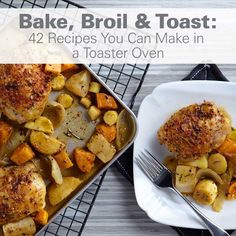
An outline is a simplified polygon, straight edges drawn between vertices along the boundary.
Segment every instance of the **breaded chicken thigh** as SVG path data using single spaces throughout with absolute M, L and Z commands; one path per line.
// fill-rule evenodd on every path
M 194 104 L 183 108 L 179 110 L 170 117 L 167 121 L 158 131 L 158 138 L 161 144 L 165 144 L 170 152 L 172 152 L 176 154 L 178 158 L 184 161 L 188 161 L 196 159 L 201 156 L 208 153 L 214 149 L 218 148 L 222 144 L 226 137 L 231 131 L 231 121 L 227 113 L 221 109 L 220 109 L 214 104 L 210 102 L 205 102 L 201 104 Z
M 43 69 L 43 65 L 27 64 L 0 64 L 0 109 L 9 119 L 22 123 L 35 119 L 41 115 L 44 109 L 46 103 L 48 99 L 48 96 L 51 90 L 50 80 L 49 76 L 45 73 Z

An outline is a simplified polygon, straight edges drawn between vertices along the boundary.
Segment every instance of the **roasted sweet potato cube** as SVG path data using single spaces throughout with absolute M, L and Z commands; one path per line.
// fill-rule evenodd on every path
M 81 171 L 85 173 L 89 173 L 92 169 L 94 167 L 94 163 L 96 156 L 92 153 L 83 149 L 77 148 L 74 151 L 74 157 L 78 167 Z
M 108 141 L 108 142 L 112 142 L 116 137 L 116 126 L 114 125 L 110 126 L 106 124 L 98 124 L 96 127 L 97 132 L 103 135 Z
M 61 68 L 62 73 L 63 71 L 72 70 L 78 70 L 79 68 L 80 67 L 76 64 L 63 64 L 62 63 Z
M 13 127 L 7 123 L 2 121 L 0 121 L 0 149 L 7 143 L 9 139 L 13 132 Z
M 35 154 L 31 148 L 27 143 L 22 143 L 17 147 L 13 153 L 10 158 L 11 160 L 12 161 L 18 165 L 21 165 L 30 160 L 34 158 L 35 156 Z
M 118 107 L 118 106 L 114 98 L 111 96 L 104 93 L 97 93 L 96 95 L 97 107 L 100 109 L 117 109 Z
M 46 225 L 48 222 L 48 212 L 46 210 L 42 209 L 43 210 L 38 211 L 35 216 L 34 219 L 35 222 L 40 225 Z
M 52 156 L 54 157 L 54 158 L 57 162 L 61 170 L 67 169 L 73 166 L 73 164 L 71 160 L 70 159 L 70 158 L 65 150 L 62 150 L 62 151 Z

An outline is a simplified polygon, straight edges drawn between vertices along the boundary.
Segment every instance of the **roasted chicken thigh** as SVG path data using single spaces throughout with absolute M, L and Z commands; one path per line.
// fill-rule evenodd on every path
M 41 115 L 44 109 L 46 103 L 48 99 L 48 96 L 51 90 L 50 81 L 49 75 L 46 74 L 43 69 L 43 65 L 27 64 L 0 64 L 0 109 L 9 119 L 22 123 L 35 119 Z
M 167 121 L 158 131 L 158 138 L 161 144 L 165 144 L 170 152 L 176 153 L 177 158 L 187 161 L 196 159 L 203 155 L 208 153 L 214 149 L 218 148 L 222 144 L 226 137 L 231 131 L 231 121 L 227 113 L 221 109 L 220 109 L 214 104 L 210 102 L 204 102 L 201 104 L 194 104 L 183 108 L 179 110 L 170 117 Z

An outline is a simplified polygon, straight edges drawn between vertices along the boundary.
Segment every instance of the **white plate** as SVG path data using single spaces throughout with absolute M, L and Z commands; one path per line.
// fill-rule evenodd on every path
M 157 222 L 169 225 L 191 228 L 205 228 L 203 223 L 199 219 L 187 204 L 182 200 L 173 192 L 167 189 L 157 189 L 139 169 L 135 163 L 135 158 L 140 151 L 146 148 L 157 156 L 161 161 L 168 154 L 166 148 L 158 143 L 156 136 L 157 131 L 162 124 L 169 118 L 172 113 L 185 106 L 195 103 L 200 103 L 205 100 L 214 102 L 219 106 L 223 106 L 228 111 L 232 118 L 234 126 L 236 123 L 236 84 L 229 82 L 203 81 L 186 81 L 184 82 L 178 82 L 168 83 L 158 86 L 152 93 L 144 99 L 140 107 L 138 118 L 139 132 L 134 145 L 134 182 L 136 198 L 139 205 L 148 215 L 152 219 Z M 236 223 L 235 219 L 236 213 L 236 200 L 234 201 L 226 201 L 224 205 L 223 210 L 219 213 L 213 212 L 212 208 L 197 205 L 202 212 L 217 224 L 225 229 L 236 229 Z

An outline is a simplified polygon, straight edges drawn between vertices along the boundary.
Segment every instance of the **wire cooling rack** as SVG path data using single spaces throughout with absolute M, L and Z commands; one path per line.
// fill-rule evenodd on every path
M 62 213 L 51 223 L 41 235 L 47 235 L 68 236 L 81 235 L 89 215 L 91 211 L 101 186 L 106 173 L 106 172 L 98 177 L 96 181 L 75 200 L 71 205 L 64 209 Z M 148 65 L 137 65 L 125 64 L 119 65 L 95 64 L 90 66 L 99 77 L 123 100 L 132 108 L 134 104 L 135 98 L 142 85 L 145 76 L 148 69 Z M 66 8 L 73 7 L 82 8 L 84 7 L 72 1 L 66 0 L 0 0 L 0 8 L 29 8 L 62 7 Z

